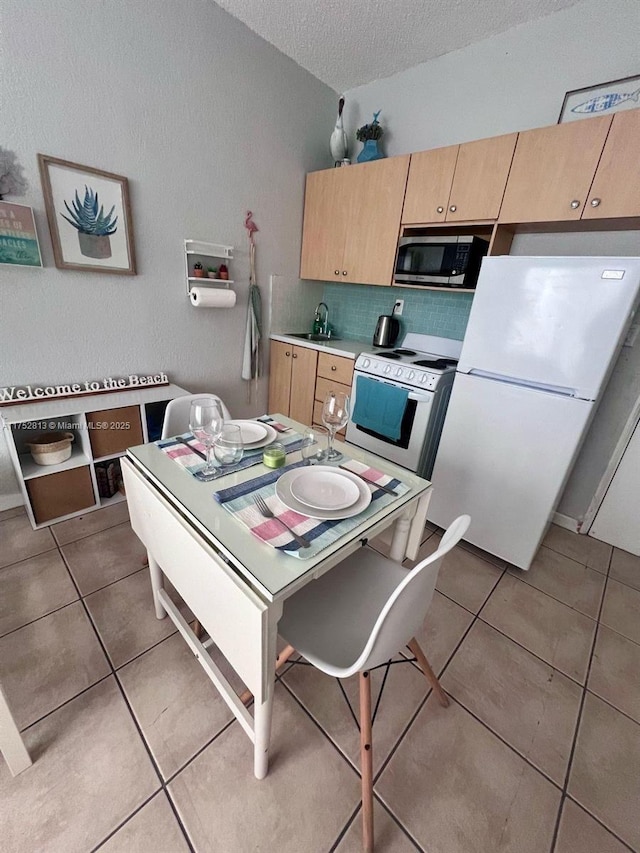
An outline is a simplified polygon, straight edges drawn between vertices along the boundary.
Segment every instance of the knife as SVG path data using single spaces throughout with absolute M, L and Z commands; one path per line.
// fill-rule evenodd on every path
M 195 454 L 201 458 L 206 461 L 206 455 L 191 445 L 189 444 L 188 440 L 180 436 L 176 436 L 175 440 L 185 445 Z
M 373 481 L 366 478 L 360 474 L 355 472 L 348 468 L 344 465 L 339 465 L 338 467 L 358 477 L 376 489 L 378 489 L 387 494 L 395 496 L 398 496 L 397 492 L 387 486 L 381 485 Z

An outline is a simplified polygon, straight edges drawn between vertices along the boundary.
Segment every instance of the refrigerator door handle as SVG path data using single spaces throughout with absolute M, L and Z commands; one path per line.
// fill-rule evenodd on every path
M 476 377 L 532 389 L 567 397 L 578 397 L 577 390 L 572 388 L 528 381 L 506 375 L 489 372 L 474 368 L 466 371 L 468 375 Z

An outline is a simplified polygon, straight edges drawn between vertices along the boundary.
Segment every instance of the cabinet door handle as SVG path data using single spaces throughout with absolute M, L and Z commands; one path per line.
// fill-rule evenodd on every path
M 296 353 L 293 353 L 292 358 L 295 359 L 298 357 Z
M 444 212 L 444 208 L 442 206 L 438 206 L 436 210 L 438 211 L 436 212 L 440 214 Z
M 331 371 L 336 371 L 337 369 L 338 368 L 334 365 L 331 366 Z
M 573 209 L 578 209 L 582 203 L 578 200 L 572 200 L 569 206 Z
M 289 357 L 291 355 L 290 351 L 286 351 L 285 354 L 286 357 Z
M 335 271 L 334 269 L 334 274 L 337 275 L 339 275 L 340 271 L 336 269 Z
M 343 276 L 346 276 L 347 275 L 347 271 L 343 270 L 342 273 Z
M 598 207 L 600 204 L 601 203 L 601 199 L 599 198 L 593 198 L 591 201 L 591 206 L 594 207 Z
M 457 208 L 457 206 L 456 205 L 452 205 L 449 207 L 449 211 L 452 212 L 456 212 Z

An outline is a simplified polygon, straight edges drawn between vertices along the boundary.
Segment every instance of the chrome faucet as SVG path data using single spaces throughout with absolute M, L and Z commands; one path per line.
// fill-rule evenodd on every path
M 319 333 L 326 335 L 328 335 L 329 326 L 328 321 L 329 309 L 325 302 L 320 302 L 316 308 L 314 322 L 314 328 L 317 327 Z M 321 320 L 320 312 L 322 307 L 324 307 L 324 319 Z

